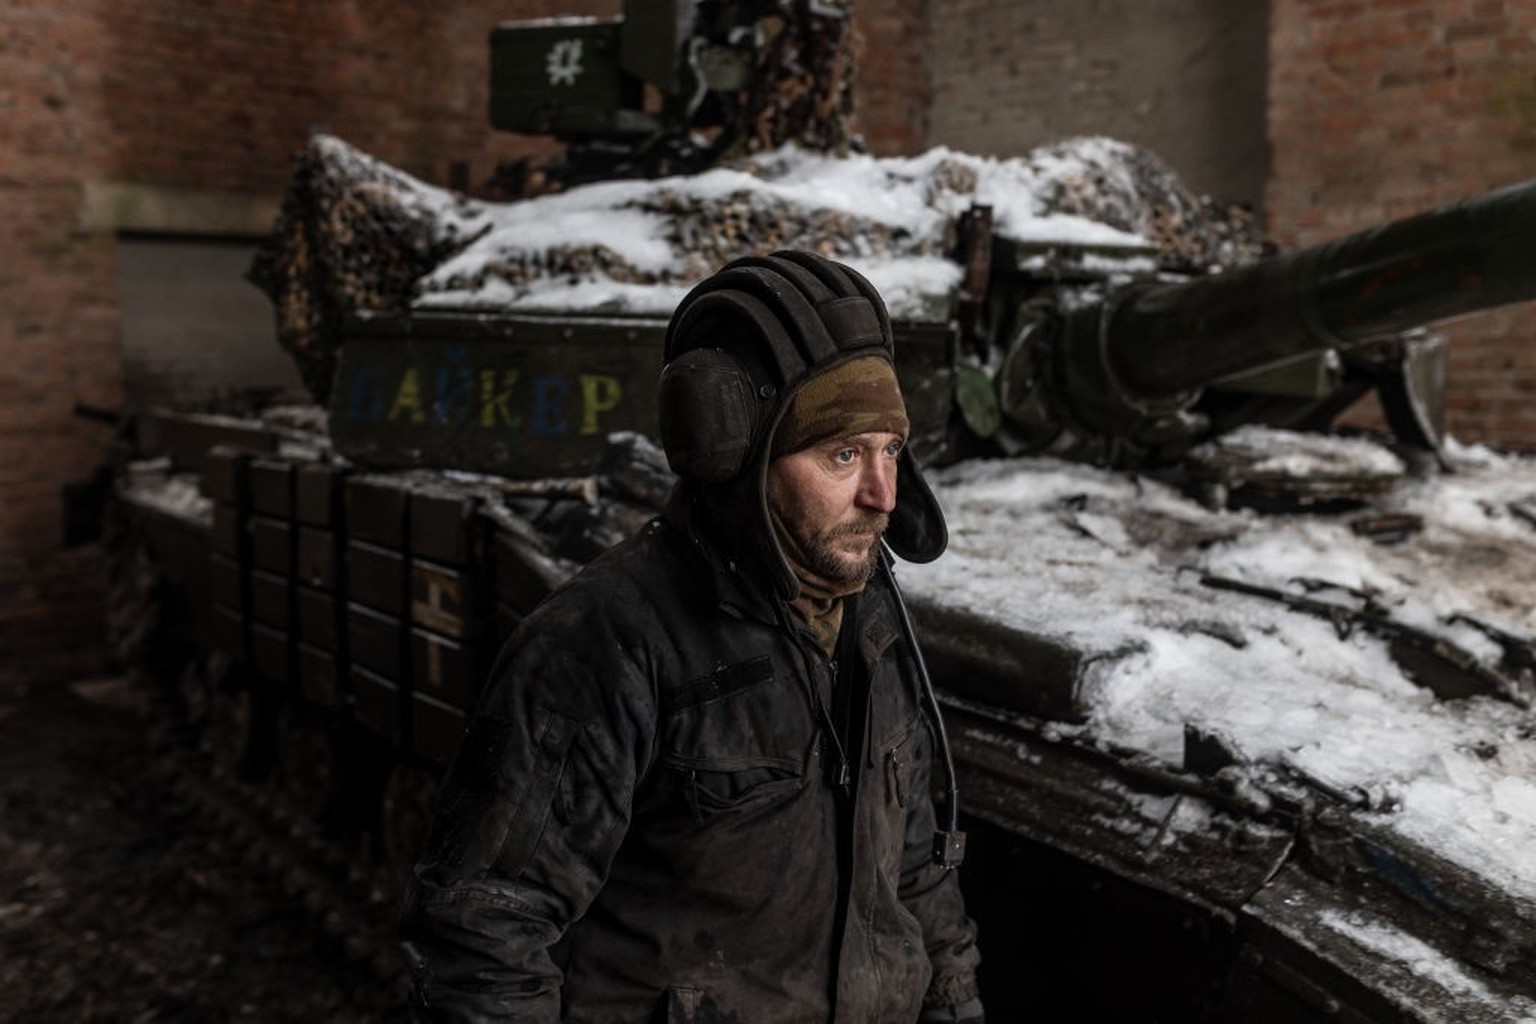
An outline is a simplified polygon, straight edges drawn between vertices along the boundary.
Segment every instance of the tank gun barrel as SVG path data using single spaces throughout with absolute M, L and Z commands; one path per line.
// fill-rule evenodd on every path
M 1345 347 L 1460 315 L 1536 297 L 1536 179 L 1453 205 L 1308 248 L 1251 267 L 1190 282 L 1149 288 L 1117 302 L 1104 323 L 1103 353 L 1114 379 L 1134 394 L 1151 398 L 1170 396 L 1318 350 Z
M 1160 451 L 1178 451 L 1211 429 L 1190 415 L 1205 388 L 1305 357 L 1398 337 L 1407 329 L 1536 297 L 1536 183 L 1535 179 L 1468 200 L 1246 267 L 1185 282 L 1135 285 L 1113 291 L 1104 300 L 1028 324 L 1013 344 L 996 378 L 998 402 L 1016 443 L 1026 449 L 1071 452 L 1100 461 L 1122 462 Z

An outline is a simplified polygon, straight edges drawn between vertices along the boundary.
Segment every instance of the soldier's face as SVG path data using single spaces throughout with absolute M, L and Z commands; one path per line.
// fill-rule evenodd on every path
M 905 440 L 899 433 L 871 432 L 825 441 L 772 460 L 767 471 L 767 503 L 791 536 L 806 569 L 839 586 L 858 586 L 869 579 L 878 563 L 878 546 L 896 500 L 897 460 Z

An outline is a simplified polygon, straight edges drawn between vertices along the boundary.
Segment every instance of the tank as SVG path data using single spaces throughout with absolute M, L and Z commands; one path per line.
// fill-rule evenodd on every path
M 916 445 L 951 523 L 951 551 L 935 565 L 898 567 L 949 722 L 970 842 L 962 879 L 981 929 L 984 998 L 995 1019 L 1510 1021 L 1536 1018 L 1536 612 L 1536 461 L 1457 442 L 1440 427 L 1445 344 L 1428 330 L 1442 319 L 1536 297 L 1528 244 L 1536 214 L 1536 181 L 1296 253 L 1275 254 L 1246 211 L 1194 196 L 1151 154 L 1104 139 L 1069 140 L 1005 162 L 941 150 L 902 160 L 861 155 L 838 124 L 752 143 L 741 119 L 793 40 L 820 40 L 823 71 L 842 58 L 846 11 L 834 5 L 705 4 L 627 10 L 625 18 L 500 26 L 493 35 L 493 121 L 576 138 L 579 160 L 520 176 L 555 191 L 499 203 L 433 189 L 327 135 L 302 153 L 274 238 L 253 267 L 317 404 L 223 413 L 156 410 L 122 431 L 109 519 L 117 636 L 184 741 L 177 784 L 234 826 L 348 950 L 397 980 L 392 891 L 418 850 L 434 793 L 500 641 L 549 589 L 656 512 L 672 484 L 650 420 L 665 318 L 689 285 L 735 254 L 802 246 L 854 263 L 888 296 Z M 1329 432 L 1334 417 L 1368 390 L 1378 393 L 1391 436 Z M 551 104 L 590 67 L 607 76 L 577 103 Z M 707 153 L 689 145 L 703 118 L 717 134 Z M 664 99 L 647 113 L 644 84 Z

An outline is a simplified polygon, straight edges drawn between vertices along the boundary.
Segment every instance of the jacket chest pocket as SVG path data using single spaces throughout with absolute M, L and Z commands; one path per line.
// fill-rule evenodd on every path
M 919 808 L 927 795 L 924 790 L 929 778 L 928 772 L 925 722 L 915 717 L 908 720 L 904 726 L 883 739 L 874 751 L 872 760 L 880 773 L 880 782 L 884 791 L 873 813 L 879 823 L 878 861 L 894 883 L 899 878 L 906 846 L 909 818 Z
M 700 822 L 722 815 L 768 808 L 802 790 L 806 778 L 805 766 L 815 735 L 814 725 L 805 711 L 805 701 L 799 680 L 775 673 L 770 659 L 765 656 L 733 664 L 719 663 L 711 672 L 679 688 L 670 702 L 660 758 L 686 812 Z
M 914 720 L 904 730 L 885 741 L 882 750 L 887 785 L 886 803 L 904 811 L 914 805 L 920 780 L 920 767 L 922 746 L 919 741 L 920 723 Z

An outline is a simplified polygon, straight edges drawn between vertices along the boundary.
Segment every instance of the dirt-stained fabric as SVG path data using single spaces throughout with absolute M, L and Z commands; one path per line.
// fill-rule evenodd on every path
M 845 626 L 840 672 L 788 610 L 705 535 L 687 501 L 675 501 L 665 517 L 590 565 L 525 621 L 504 650 L 459 759 L 447 779 L 432 852 L 410 888 L 403 928 L 413 960 L 415 1014 L 420 1021 L 725 1022 L 748 1024 L 915 1021 L 928 1001 L 958 1004 L 974 999 L 977 953 L 954 873 L 932 864 L 931 736 L 920 706 L 912 653 L 897 630 L 892 596 L 879 578 L 860 595 Z M 855 726 L 832 729 L 833 679 L 861 689 Z

